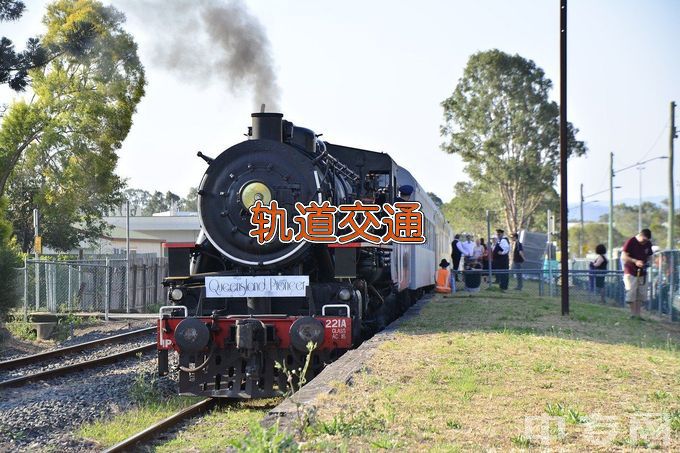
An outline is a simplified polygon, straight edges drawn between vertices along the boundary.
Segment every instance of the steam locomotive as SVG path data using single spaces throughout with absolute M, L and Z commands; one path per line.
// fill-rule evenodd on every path
M 208 165 L 197 192 L 201 231 L 194 247 L 171 251 L 169 258 L 170 276 L 164 280 L 170 304 L 161 308 L 158 323 L 158 365 L 161 376 L 169 373 L 169 351 L 178 353 L 180 394 L 235 398 L 260 398 L 280 395 L 287 388 L 287 377 L 280 368 L 301 369 L 312 344 L 314 348 L 308 374 L 315 375 L 327 364 L 394 319 L 434 283 L 437 258 L 448 255 L 452 232 L 439 209 L 407 170 L 398 166 L 388 154 L 333 144 L 320 140 L 312 130 L 293 125 L 279 113 L 253 113 L 247 140 L 230 147 L 214 159 L 199 153 Z M 288 223 L 294 217 L 294 204 L 329 201 L 333 207 L 360 201 L 379 204 L 395 202 L 397 189 L 405 184 L 415 188 L 411 199 L 421 203 L 425 244 L 376 244 L 361 240 L 345 243 L 282 242 L 276 239 L 262 245 L 249 235 L 252 226 L 250 208 L 259 201 L 266 204 L 274 200 L 288 212 Z

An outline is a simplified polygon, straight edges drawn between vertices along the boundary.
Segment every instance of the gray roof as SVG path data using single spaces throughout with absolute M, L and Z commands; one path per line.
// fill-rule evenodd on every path
M 192 230 L 196 231 L 200 230 L 200 225 L 198 216 L 130 216 L 130 229 L 141 232 L 146 231 L 155 231 L 170 230 L 174 231 L 181 230 Z M 111 216 L 109 217 L 103 217 L 105 221 L 115 227 L 125 229 L 126 225 L 126 216 Z

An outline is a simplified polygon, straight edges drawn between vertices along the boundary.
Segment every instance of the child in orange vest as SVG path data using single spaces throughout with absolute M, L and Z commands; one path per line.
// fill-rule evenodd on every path
M 446 259 L 442 259 L 439 265 L 440 269 L 437 270 L 435 280 L 436 284 L 435 291 L 439 293 L 450 293 L 455 292 L 455 282 L 451 273 L 447 268 L 450 264 Z

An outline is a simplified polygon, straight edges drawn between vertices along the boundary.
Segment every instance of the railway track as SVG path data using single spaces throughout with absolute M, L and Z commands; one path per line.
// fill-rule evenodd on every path
M 65 355 L 97 347 L 106 344 L 120 342 L 136 336 L 156 331 L 156 327 L 148 327 L 95 340 L 71 346 L 8 360 L 0 362 L 0 370 L 11 369 L 20 366 L 38 363 L 47 359 L 61 357 Z
M 27 383 L 54 377 L 61 376 L 108 364 L 152 350 L 156 347 L 157 343 L 153 342 L 104 356 L 30 373 L 0 381 L 0 388 L 17 387 Z M 108 337 L 72 346 L 0 362 L 0 370 L 13 370 L 19 367 L 30 365 L 38 365 L 45 361 L 66 356 L 74 353 L 96 348 L 103 345 L 122 342 L 141 335 L 155 331 L 155 327 L 150 327 Z
M 116 453 L 130 451 L 136 451 L 135 446 L 141 443 L 146 442 L 156 437 L 166 431 L 170 428 L 187 419 L 206 412 L 213 408 L 216 404 L 216 399 L 210 398 L 206 398 L 188 407 L 183 409 L 168 417 L 154 424 L 105 450 L 104 453 Z

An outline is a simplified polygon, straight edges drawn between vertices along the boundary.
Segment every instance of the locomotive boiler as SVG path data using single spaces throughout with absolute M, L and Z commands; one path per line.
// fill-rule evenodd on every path
M 229 148 L 214 159 L 199 153 L 208 165 L 197 192 L 201 231 L 194 247 L 174 251 L 169 257 L 170 276 L 163 281 L 168 290 L 169 305 L 161 308 L 158 324 L 159 373 L 168 374 L 168 352 L 178 353 L 179 393 L 217 397 L 251 398 L 278 396 L 286 390 L 287 380 L 279 365 L 292 369 L 301 368 L 312 344 L 310 376 L 319 372 L 323 366 L 382 327 L 410 305 L 433 281 L 437 257 L 447 255 L 451 232 L 441 213 L 409 172 L 397 165 L 388 154 L 337 145 L 320 140 L 314 131 L 294 125 L 278 113 L 252 113 L 252 124 L 248 129 L 248 139 Z M 284 242 L 276 238 L 262 245 L 252 236 L 251 209 L 258 201 L 266 205 L 274 201 L 287 212 L 287 225 L 292 227 L 296 203 L 327 202 L 334 206 L 362 202 L 380 204 L 394 202 L 398 186 L 405 184 L 414 186 L 414 199 L 420 201 L 425 221 L 426 243 L 417 245 L 371 243 L 360 239 L 347 243 Z

